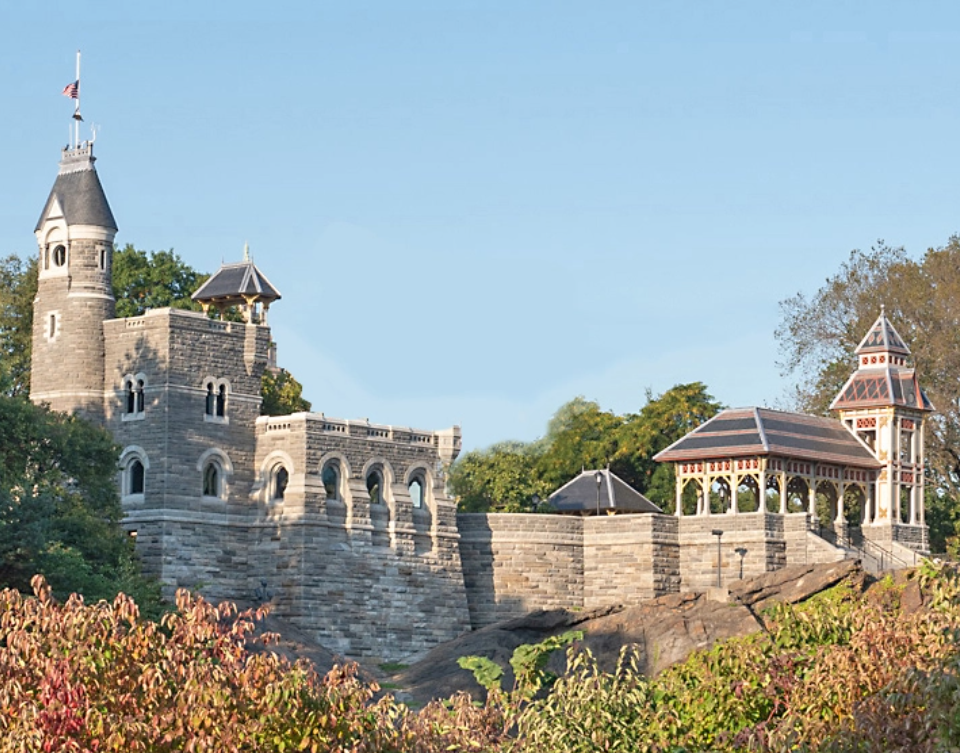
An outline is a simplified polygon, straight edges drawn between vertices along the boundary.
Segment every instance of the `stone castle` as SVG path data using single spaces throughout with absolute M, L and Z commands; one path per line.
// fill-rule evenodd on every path
M 147 568 L 168 587 L 187 586 L 216 599 L 273 601 L 276 610 L 334 651 L 389 660 L 414 657 L 463 632 L 537 608 L 588 607 L 627 603 L 683 589 L 701 589 L 791 564 L 830 561 L 854 555 L 899 563 L 927 549 L 923 510 L 923 425 L 931 408 L 907 363 L 909 352 L 883 313 L 857 352 L 862 362 L 836 404 L 840 421 L 760 409 L 725 411 L 660 455 L 677 467 L 676 515 L 653 512 L 620 515 L 460 514 L 445 490 L 445 472 L 460 452 L 460 429 L 424 431 L 304 413 L 278 417 L 260 416 L 262 373 L 273 365 L 267 310 L 281 295 L 251 260 L 222 266 L 194 295 L 206 313 L 164 308 L 134 318 L 116 319 L 111 277 L 116 223 L 94 165 L 93 144 L 79 143 L 63 150 L 60 169 L 35 229 L 39 250 L 39 277 L 34 316 L 31 399 L 60 411 L 77 412 L 109 428 L 121 448 L 119 484 L 127 527 Z M 843 502 L 854 497 L 861 512 L 853 522 Z M 222 320 L 227 308 L 241 312 L 243 322 Z

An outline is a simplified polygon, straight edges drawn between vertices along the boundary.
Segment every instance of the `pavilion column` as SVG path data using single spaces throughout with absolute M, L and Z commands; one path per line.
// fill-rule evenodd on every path
M 909 523 L 912 525 L 917 525 L 917 498 L 918 488 L 915 483 L 911 488 L 910 493 Z M 913 477 L 916 478 L 916 473 Z
M 815 478 L 809 478 L 809 490 L 808 513 L 813 521 L 817 519 L 816 512 L 816 487 L 814 482 Z
M 758 477 L 758 500 L 757 511 L 759 512 L 766 513 L 766 494 L 767 476 L 765 470 L 760 470 Z
M 780 500 L 779 511 L 781 515 L 787 514 L 787 495 L 788 485 L 785 471 L 781 471 L 778 475 L 778 484 L 780 496 Z
M 675 479 L 676 485 L 676 505 L 675 514 L 678 518 L 682 516 L 682 504 L 683 480 L 678 472 Z M 676 468 L 680 468 L 678 464 Z
M 731 494 L 730 495 L 730 505 L 727 511 L 730 514 L 736 515 L 738 512 L 738 478 L 734 471 L 732 472 L 729 481 Z
M 709 476 L 705 474 L 701 482 L 701 493 L 698 508 L 698 514 L 702 516 L 710 513 L 709 495 L 710 483 Z M 706 472 L 707 464 L 704 462 L 704 468 Z
M 837 505 L 837 512 L 835 520 L 836 525 L 842 523 L 844 519 L 844 506 L 845 486 L 845 482 L 841 481 L 839 485 L 839 491 Z

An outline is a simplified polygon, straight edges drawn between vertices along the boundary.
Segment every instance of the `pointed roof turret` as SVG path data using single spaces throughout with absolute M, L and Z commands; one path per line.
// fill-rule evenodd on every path
M 86 142 L 75 148 L 65 148 L 62 153 L 58 176 L 52 188 L 36 226 L 35 231 L 39 230 L 54 208 L 58 207 L 67 226 L 76 226 L 80 225 L 100 227 L 116 232 L 118 228 L 95 168 L 92 142 Z
M 258 303 L 262 306 L 261 323 L 266 323 L 265 318 L 266 311 L 271 303 L 281 298 L 281 294 L 255 265 L 249 253 L 249 248 L 245 245 L 243 262 L 224 264 L 190 297 L 201 305 L 206 312 L 211 307 L 217 308 L 222 316 L 226 309 L 235 306 L 240 308 L 248 322 L 252 322 Z
M 911 352 L 885 314 L 885 307 L 882 305 L 880 315 L 867 334 L 863 339 L 855 351 L 858 356 L 866 354 L 894 354 L 904 356 L 909 356 Z
M 856 350 L 859 365 L 830 406 L 834 410 L 846 410 L 871 407 L 894 406 L 910 408 L 923 411 L 933 411 L 934 407 L 920 386 L 915 371 L 908 363 L 910 350 L 886 316 L 882 307 L 880 315 Z

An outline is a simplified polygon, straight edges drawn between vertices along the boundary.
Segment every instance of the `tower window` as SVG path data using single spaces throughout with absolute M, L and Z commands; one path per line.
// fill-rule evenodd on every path
M 289 474 L 286 468 L 282 465 L 277 465 L 273 471 L 271 481 L 271 499 L 279 501 L 283 500 L 289 480 Z
M 338 501 L 341 499 L 340 494 L 340 467 L 339 462 L 335 460 L 330 460 L 324 467 L 321 474 L 321 478 L 325 491 L 327 499 Z
M 59 325 L 59 317 L 57 312 L 51 312 L 48 317 L 47 322 L 47 329 L 45 333 L 45 336 L 48 341 L 54 341 L 57 337 Z
M 106 248 L 101 248 L 99 255 L 99 268 L 104 271 L 106 268 L 107 251 Z
M 135 459 L 130 465 L 129 470 L 129 490 L 130 494 L 144 494 L 145 470 L 143 464 L 139 459 Z
M 131 420 L 145 417 L 145 378 L 141 375 L 125 377 L 123 383 L 123 394 L 122 398 L 123 412 L 123 420 Z
M 66 248 L 63 244 L 55 246 L 53 253 L 53 262 L 55 266 L 60 267 L 64 266 L 66 263 Z
M 221 423 L 227 423 L 226 411 L 229 391 L 229 386 L 226 380 L 209 378 L 204 383 L 205 395 L 204 414 L 204 420 Z
M 215 461 L 211 460 L 204 466 L 202 479 L 203 483 L 202 492 L 204 496 L 215 497 L 221 497 L 222 491 L 222 474 L 219 464 Z

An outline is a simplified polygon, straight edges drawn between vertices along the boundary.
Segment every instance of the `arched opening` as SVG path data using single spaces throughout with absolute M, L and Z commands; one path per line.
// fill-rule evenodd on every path
M 143 464 L 139 458 L 135 458 L 129 464 L 127 470 L 127 490 L 128 494 L 143 494 L 145 485 L 145 469 Z
M 221 384 L 217 393 L 216 402 L 216 417 L 225 417 L 225 410 L 227 395 L 227 388 L 225 384 Z
M 61 244 L 56 246 L 53 252 L 53 261 L 55 266 L 60 267 L 64 266 L 66 263 L 66 250 L 65 246 Z
M 284 499 L 286 489 L 289 482 L 289 474 L 286 468 L 282 464 L 275 467 L 272 472 L 271 476 L 270 493 L 271 499 L 281 501 Z
M 737 508 L 738 512 L 755 512 L 760 511 L 759 498 L 758 481 L 754 476 L 750 475 L 740 479 L 737 490 Z
M 822 524 L 827 525 L 832 525 L 836 520 L 838 513 L 838 504 L 839 494 L 836 485 L 828 481 L 820 481 L 816 488 L 816 493 L 815 508 L 817 517 Z
M 366 486 L 370 500 L 370 505 L 379 505 L 383 503 L 383 476 L 382 471 L 378 468 L 373 468 L 368 473 L 366 479 Z
M 134 388 L 134 384 L 132 380 L 127 380 L 125 384 L 125 393 L 126 413 L 131 414 L 136 413 L 136 396 Z
M 324 466 L 321 473 L 321 478 L 325 491 L 327 500 L 339 501 L 341 498 L 340 492 L 341 474 L 340 465 L 337 460 L 330 460 Z
M 144 380 L 141 379 L 137 381 L 135 392 L 135 413 L 143 413 L 145 409 L 145 402 L 144 391 L 145 385 Z
M 726 478 L 716 478 L 711 482 L 709 500 L 711 514 L 719 514 L 727 512 L 730 508 L 731 494 L 730 485 Z
M 206 393 L 205 413 L 209 416 L 214 416 L 216 409 L 216 399 L 214 383 L 209 381 L 206 386 L 207 394 Z
M 203 496 L 214 497 L 221 497 L 222 493 L 222 472 L 219 464 L 212 460 L 207 462 L 203 469 L 202 482 L 203 483 L 202 490 Z
M 798 513 L 807 511 L 809 502 L 809 487 L 807 481 L 801 477 L 793 477 L 789 479 L 787 486 L 787 503 L 786 508 L 788 513 Z
M 424 479 L 422 473 L 416 473 L 411 479 L 408 485 L 408 488 L 412 504 L 415 509 L 423 508 L 425 487 Z
M 767 476 L 766 480 L 765 499 L 765 511 L 773 513 L 779 513 L 781 508 L 781 491 L 780 487 L 779 476 Z
M 866 502 L 866 494 L 863 488 L 858 485 L 848 485 L 844 493 L 844 516 L 849 526 L 860 526 L 862 520 L 865 512 Z

